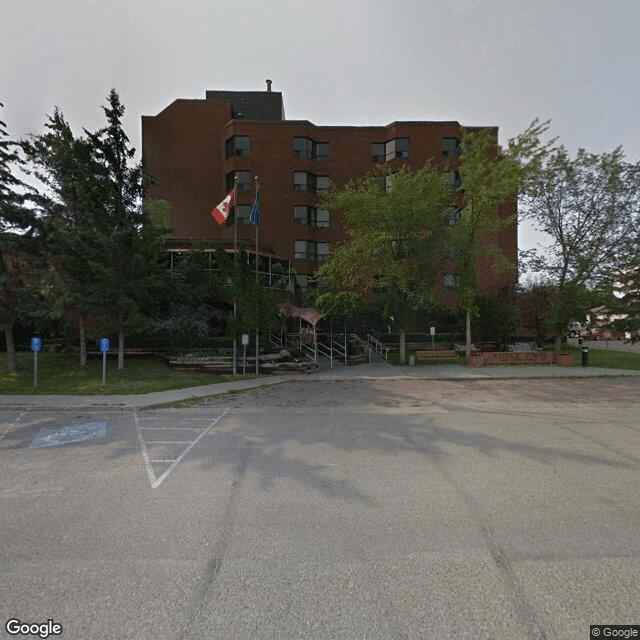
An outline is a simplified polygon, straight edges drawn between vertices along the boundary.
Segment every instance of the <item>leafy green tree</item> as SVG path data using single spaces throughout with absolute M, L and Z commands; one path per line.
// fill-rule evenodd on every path
M 475 333 L 479 340 L 483 342 L 492 340 L 496 342 L 498 349 L 506 349 L 507 336 L 510 332 L 514 331 L 517 325 L 518 316 L 514 306 L 509 303 L 504 297 L 496 294 L 479 294 L 476 300 L 476 304 L 479 312 L 475 328 Z
M 474 131 L 464 130 L 459 170 L 461 182 L 460 189 L 464 204 L 460 219 L 452 229 L 451 238 L 452 247 L 451 254 L 458 281 L 456 293 L 466 320 L 466 356 L 468 360 L 471 348 L 471 319 L 478 316 L 477 293 L 480 258 L 489 258 L 493 263 L 493 270 L 498 273 L 516 269 L 516 265 L 509 261 L 498 245 L 498 233 L 516 224 L 515 216 L 501 217 L 500 208 L 503 203 L 515 199 L 536 173 L 551 144 L 541 142 L 541 136 L 548 130 L 548 122 L 542 123 L 535 120 L 523 133 L 510 140 L 504 148 L 499 145 L 493 131 L 489 129 Z
M 640 202 L 640 164 L 625 163 L 622 148 L 617 148 L 612 153 L 594 154 L 579 149 L 575 157 L 571 158 L 565 148 L 561 147 L 550 155 L 533 180 L 527 185 L 525 216 L 533 221 L 538 230 L 545 232 L 550 239 L 548 245 L 533 253 L 529 258 L 531 268 L 542 273 L 557 287 L 553 312 L 553 326 L 556 337 L 556 348 L 559 349 L 567 324 L 576 314 L 585 312 L 584 287 L 592 288 L 612 280 L 614 272 L 621 266 L 621 256 L 629 255 L 629 241 L 634 237 L 638 224 L 638 206 Z
M 452 199 L 451 190 L 442 180 L 439 170 L 428 164 L 414 174 L 403 168 L 394 174 L 374 173 L 348 184 L 342 190 L 332 190 L 323 200 L 324 207 L 342 212 L 343 222 L 347 232 L 347 242 L 333 249 L 331 259 L 320 267 L 316 275 L 336 290 L 354 291 L 365 297 L 377 296 L 381 298 L 385 314 L 400 333 L 400 360 L 405 363 L 405 336 L 417 310 L 427 308 L 436 301 L 435 287 L 444 252 L 446 233 L 443 211 Z
M 231 334 L 236 342 L 242 333 L 265 335 L 276 328 L 279 323 L 275 290 L 262 286 L 256 278 L 255 268 L 250 265 L 247 254 L 240 248 L 234 260 L 228 253 L 218 250 L 218 262 L 221 272 L 223 294 L 227 300 L 235 301 L 236 308 L 235 313 L 229 312 L 227 316 L 227 332 Z
M 212 253 L 205 250 L 204 245 L 195 244 L 191 249 L 179 254 L 171 271 L 167 274 L 166 285 L 163 290 L 163 297 L 158 300 L 161 306 L 156 313 L 153 325 L 155 330 L 168 333 L 172 350 L 176 348 L 175 339 L 184 340 L 190 338 L 195 340 L 220 333 L 220 327 L 226 322 L 225 299 L 226 294 L 217 260 L 212 260 Z M 196 348 L 195 341 L 190 348 Z
M 552 284 L 545 282 L 530 282 L 524 289 L 517 294 L 516 303 L 519 323 L 528 330 L 533 332 L 536 339 L 543 339 L 551 332 L 550 325 L 551 315 L 553 304 L 553 298 L 555 294 L 555 288 Z

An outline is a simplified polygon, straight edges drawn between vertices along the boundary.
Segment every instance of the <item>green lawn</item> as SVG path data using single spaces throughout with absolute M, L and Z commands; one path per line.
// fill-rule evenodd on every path
M 166 363 L 150 358 L 125 358 L 125 370 L 117 371 L 116 356 L 110 354 L 107 359 L 107 381 L 106 388 L 102 388 L 102 357 L 90 357 L 85 367 L 79 366 L 77 356 L 39 352 L 38 385 L 35 389 L 33 383 L 33 354 L 29 352 L 18 352 L 18 372 L 8 375 L 6 364 L 6 352 L 0 354 L 0 395 L 13 394 L 80 394 L 84 395 L 127 394 L 137 394 L 196 386 L 234 380 L 242 379 L 242 376 L 223 376 L 202 372 L 176 372 L 171 370 Z
M 600 367 L 618 369 L 640 370 L 640 353 L 629 352 L 603 348 L 589 348 L 589 367 Z M 581 347 L 577 345 L 563 345 L 563 349 L 573 354 L 575 364 L 579 366 L 582 362 Z

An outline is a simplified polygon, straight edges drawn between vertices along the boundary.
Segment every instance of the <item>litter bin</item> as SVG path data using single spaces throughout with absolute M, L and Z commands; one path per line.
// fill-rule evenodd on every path
M 408 357 L 408 362 L 409 366 L 415 366 L 415 356 L 414 354 L 410 354 Z

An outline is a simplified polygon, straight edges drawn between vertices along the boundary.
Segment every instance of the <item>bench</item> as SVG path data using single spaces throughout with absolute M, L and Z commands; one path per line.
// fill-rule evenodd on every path
M 454 361 L 458 361 L 458 357 L 455 351 L 451 349 L 438 349 L 434 350 L 421 350 L 415 352 L 416 360 L 418 362 Z
M 517 353 L 534 351 L 534 346 L 535 346 L 533 342 L 529 342 L 525 343 L 518 343 L 507 345 L 507 352 L 513 352 Z

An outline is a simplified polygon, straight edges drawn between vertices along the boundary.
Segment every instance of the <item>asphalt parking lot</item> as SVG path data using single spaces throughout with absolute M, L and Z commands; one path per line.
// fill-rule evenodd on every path
M 516 380 L 302 380 L 210 399 L 185 409 L 91 410 L 0 409 L 0 602 L 4 635 L 6 620 L 61 624 L 64 639 L 329 638 L 400 638 L 587 639 L 590 624 L 640 624 L 640 496 L 640 378 L 615 378 Z

